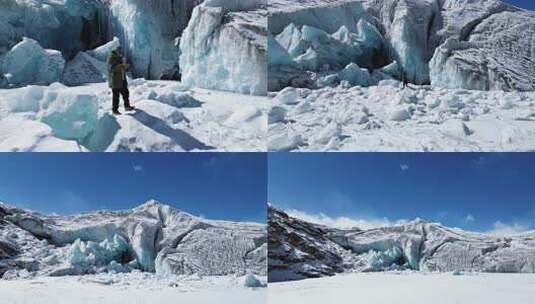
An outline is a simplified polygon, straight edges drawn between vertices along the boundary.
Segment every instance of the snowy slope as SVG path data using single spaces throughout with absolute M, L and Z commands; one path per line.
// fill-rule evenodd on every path
M 510 273 L 535 273 L 535 232 L 509 237 L 500 237 L 464 231 L 460 229 L 448 228 L 436 223 L 429 223 L 419 219 L 404 225 L 365 230 L 355 228 L 346 230 L 323 227 L 290 217 L 280 210 L 270 207 L 269 212 L 269 281 L 282 281 L 333 275 L 342 272 L 369 272 L 403 270 L 409 270 L 427 272 L 487 272 Z
M 134 271 L 150 272 L 165 278 L 173 278 L 177 276 L 220 276 L 233 275 L 242 276 L 248 274 L 265 275 L 267 250 L 265 225 L 250 223 L 237 223 L 202 219 L 155 201 L 148 202 L 130 210 L 120 211 L 103 211 L 72 216 L 49 216 L 0 204 L 0 223 L 2 227 L 0 234 L 0 269 L 4 279 L 30 278 L 45 276 L 56 276 L 110 273 L 126 273 Z
M 139 79 L 130 82 L 131 102 L 139 109 L 134 113 L 125 113 L 119 116 L 111 116 L 111 95 L 107 83 L 97 83 L 89 85 L 73 87 L 66 87 L 58 83 L 47 86 L 30 86 L 14 89 L 0 90 L 0 151 L 198 151 L 230 150 L 235 151 L 265 151 L 266 117 L 268 103 L 266 98 L 198 89 L 190 89 L 178 82 L 170 81 L 147 81 Z

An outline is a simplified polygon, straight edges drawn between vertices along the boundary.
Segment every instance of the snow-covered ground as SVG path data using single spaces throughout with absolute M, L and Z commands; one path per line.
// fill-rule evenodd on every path
M 454 275 L 447 273 L 439 274 L 405 273 L 359 273 L 357 274 L 347 274 L 324 278 L 281 283 L 270 283 L 268 292 L 270 303 L 285 304 L 318 304 L 329 303 L 333 300 L 337 303 L 352 303 L 356 301 L 368 304 L 389 304 L 393 303 L 404 304 L 456 304 L 460 303 L 481 304 L 492 304 L 511 303 L 526 304 L 535 303 L 535 274 L 484 274 Z
M 342 86 L 317 89 L 301 89 L 287 88 L 273 95 L 271 99 L 273 107 L 269 115 L 268 140 L 268 149 L 272 151 L 467 151 L 535 151 L 535 92 L 476 91 L 460 89 L 443 89 L 412 85 L 411 88 L 402 89 L 399 82 L 393 80 L 381 81 L 378 86 L 364 87 L 357 86 L 349 88 Z
M 187 87 L 176 81 L 147 81 L 140 78 L 130 82 L 131 101 L 139 110 L 118 116 L 111 115 L 111 92 L 106 83 L 99 83 L 73 87 L 67 87 L 58 83 L 47 86 L 29 86 L 20 88 L 0 90 L 0 151 L 192 151 L 265 151 L 266 115 L 269 106 L 267 98 L 226 92 L 193 88 Z
M 143 273 L 131 273 L 129 274 L 109 274 L 63 277 L 56 278 L 45 277 L 29 280 L 1 281 L 0 286 L 1 302 L 13 304 L 61 304 L 65 303 L 90 304 L 96 303 L 111 304 L 130 303 L 134 304 L 163 303 L 212 304 L 216 298 L 218 303 L 227 304 L 247 304 L 254 303 L 263 304 L 267 303 L 267 288 L 247 288 L 243 286 L 242 278 L 236 277 L 209 277 L 205 278 L 193 277 L 186 277 L 174 280 L 161 280 L 151 274 Z

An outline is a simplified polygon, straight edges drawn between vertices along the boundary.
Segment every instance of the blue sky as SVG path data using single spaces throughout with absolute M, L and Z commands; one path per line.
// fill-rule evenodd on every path
M 427 154 L 336 153 L 332 154 L 271 154 L 268 163 L 268 194 L 270 203 L 287 210 L 292 210 L 302 217 L 320 222 L 342 224 L 353 221 L 363 226 L 377 226 L 394 223 L 400 220 L 411 220 L 418 217 L 452 226 L 474 231 L 522 230 L 535 229 L 535 154 L 479 154 L 475 153 L 457 154 Z
M 503 1 L 514 5 L 518 7 L 524 8 L 526 9 L 535 10 L 535 1 L 533 0 L 505 0 Z
M 48 213 L 69 214 L 100 209 L 124 209 L 133 207 L 153 198 L 172 205 L 184 211 L 211 219 L 265 222 L 266 210 L 267 156 L 263 154 L 213 153 L 209 154 L 189 153 L 158 153 L 66 154 L 13 153 L 0 155 L 0 201 Z

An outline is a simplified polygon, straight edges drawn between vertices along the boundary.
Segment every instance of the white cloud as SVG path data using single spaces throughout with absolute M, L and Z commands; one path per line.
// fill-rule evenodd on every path
M 522 233 L 529 231 L 529 227 L 525 225 L 517 223 L 509 224 L 502 223 L 501 221 L 496 221 L 493 226 L 494 228 L 490 231 L 487 233 L 492 234 L 498 236 L 507 236 L 514 235 Z
M 284 211 L 291 216 L 302 220 L 335 228 L 347 229 L 350 228 L 357 227 L 361 229 L 369 229 L 390 226 L 403 224 L 409 222 L 406 220 L 402 220 L 392 221 L 387 218 L 361 218 L 339 217 L 331 217 L 326 215 L 322 213 L 316 214 L 311 214 L 298 210 L 293 209 Z
M 468 214 L 467 216 L 466 214 L 465 221 L 471 223 L 469 222 L 474 222 L 475 220 L 474 216 L 472 214 Z
M 406 171 L 410 169 L 409 165 L 407 164 L 400 164 L 400 168 L 402 171 Z
M 135 165 L 134 164 L 133 169 L 135 172 L 139 172 L 143 171 L 143 166 L 139 165 Z

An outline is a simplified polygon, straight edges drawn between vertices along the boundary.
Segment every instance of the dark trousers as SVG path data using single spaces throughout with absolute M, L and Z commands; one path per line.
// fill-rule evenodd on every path
M 113 111 L 117 111 L 119 108 L 119 102 L 120 96 L 118 95 L 121 95 L 124 101 L 124 105 L 126 109 L 126 107 L 130 107 L 129 96 L 129 92 L 128 88 L 123 88 L 119 89 L 112 89 L 113 96 L 112 101 L 113 99 Z

